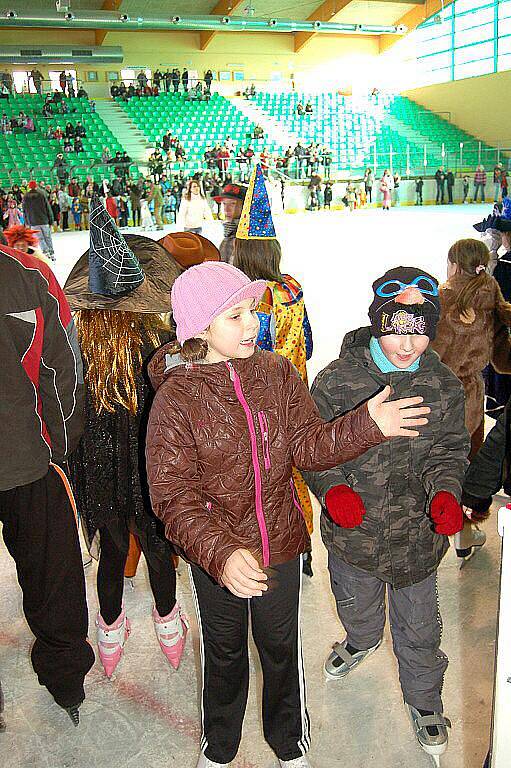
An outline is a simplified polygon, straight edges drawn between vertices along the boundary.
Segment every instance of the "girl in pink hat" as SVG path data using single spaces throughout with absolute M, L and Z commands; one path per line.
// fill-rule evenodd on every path
M 265 738 L 286 768 L 311 768 L 307 755 L 310 744 L 309 719 L 306 706 L 300 629 L 301 557 L 310 544 L 307 528 L 293 489 L 291 468 L 323 470 L 354 458 L 393 436 L 417 436 L 414 427 L 427 423 L 428 408 L 420 407 L 421 397 L 387 403 L 389 387 L 357 409 L 329 423 L 323 422 L 305 384 L 287 358 L 256 348 L 259 325 L 256 308 L 266 288 L 265 280 L 250 281 L 241 271 L 226 263 L 208 262 L 190 268 L 177 279 L 172 288 L 171 301 L 180 349 L 168 344 L 158 351 L 148 369 L 156 393 L 149 419 L 146 447 L 147 470 L 153 509 L 164 524 L 167 537 L 188 561 L 200 635 L 202 676 L 202 733 L 197 768 L 226 768 L 237 755 L 241 734 L 249 684 L 248 641 L 249 612 L 253 636 L 263 669 L 263 724 Z

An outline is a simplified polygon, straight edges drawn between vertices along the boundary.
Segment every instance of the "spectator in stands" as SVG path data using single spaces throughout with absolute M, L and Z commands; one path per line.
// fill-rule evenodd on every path
M 364 184 L 367 200 L 372 204 L 372 192 L 374 181 L 374 177 L 373 172 L 371 168 L 366 168 L 364 175 Z
M 435 174 L 436 188 L 436 204 L 444 204 L 445 200 L 445 183 L 446 179 L 443 166 L 440 166 L 437 170 Z
M 254 129 L 253 138 L 256 140 L 264 138 L 264 130 L 262 126 L 258 124 L 257 124 Z
M 63 186 L 61 186 L 57 193 L 60 211 L 61 228 L 63 232 L 69 230 L 69 212 L 71 207 L 72 199 Z
M 497 163 L 493 170 L 494 197 L 494 202 L 499 202 L 499 196 L 501 192 L 501 183 L 502 167 L 502 163 Z
M 201 234 L 204 222 L 212 221 L 213 217 L 205 196 L 200 184 L 197 180 L 191 179 L 188 183 L 185 191 L 183 195 L 177 216 L 177 226 L 185 231 L 190 231 L 196 234 Z
M 31 116 L 27 116 L 24 124 L 23 131 L 23 132 L 27 134 L 30 133 L 35 132 L 36 128 L 32 117 Z
M 37 69 L 35 69 L 30 72 L 29 76 L 33 83 L 37 93 L 42 96 L 42 88 L 43 74 Z
M 144 71 L 140 71 L 136 78 L 140 88 L 142 92 L 147 85 L 147 81 L 148 83 L 147 77 Z
M 84 148 L 83 143 L 81 138 L 77 136 L 74 141 L 74 151 L 75 153 L 79 153 L 84 152 Z
M 65 138 L 64 137 L 63 148 L 64 153 L 68 153 L 73 151 L 73 143 L 72 145 L 71 139 Z
M 204 79 L 206 90 L 211 90 L 211 85 L 213 78 L 213 74 L 210 68 L 205 72 Z
M 180 143 L 178 143 L 175 148 L 175 161 L 179 163 L 184 162 L 186 158 L 185 153 L 184 146 Z
M 313 109 L 311 104 L 310 101 L 307 101 L 305 108 L 305 113 L 308 114 L 313 114 Z
M 11 126 L 10 121 L 6 113 L 4 112 L 0 121 L 0 129 L 3 135 L 4 134 L 8 134 L 12 133 L 12 129 Z
M 164 78 L 165 92 L 169 93 L 171 89 L 172 79 L 172 73 L 167 68 L 167 70 L 164 74 Z
M 188 92 L 189 74 L 187 69 L 185 68 L 182 73 L 181 78 L 183 89 L 185 93 Z
M 470 179 L 468 175 L 464 175 L 462 180 L 463 186 L 463 204 L 467 204 L 468 202 Z
M 112 98 L 116 98 L 119 97 L 119 86 L 115 83 L 113 83 L 110 88 L 110 93 Z
M 63 139 L 64 137 L 64 133 L 61 127 L 57 125 L 53 132 L 53 138 L 59 141 Z
M 448 197 L 448 204 L 453 204 L 453 192 L 455 184 L 455 178 L 452 170 L 448 169 L 446 175 L 446 181 Z
M 42 116 L 45 118 L 51 118 L 53 114 L 53 110 L 51 101 L 46 101 L 43 106 L 42 109 Z
M 66 88 L 67 84 L 66 73 L 65 71 L 61 71 L 59 75 L 59 83 L 62 93 L 65 93 Z
M 296 107 L 296 112 L 298 116 L 303 116 L 304 112 L 304 107 L 302 102 L 300 101 L 299 101 Z
M 179 86 L 181 78 L 180 72 L 178 68 L 174 68 L 172 72 L 172 81 L 174 92 L 176 94 L 179 90 Z
M 101 162 L 102 164 L 106 164 L 110 162 L 111 156 L 108 147 L 103 147 L 102 153 L 101 156 Z
M 81 122 L 80 121 L 76 123 L 75 130 L 75 135 L 76 137 L 85 138 L 86 136 L 86 132 L 85 128 Z
M 44 254 L 52 260 L 56 260 L 55 259 L 51 234 L 51 226 L 54 221 L 53 211 L 50 206 L 46 193 L 38 187 L 36 181 L 30 181 L 28 185 L 28 190 L 23 198 L 24 225 L 37 231 L 40 247 Z
M 56 170 L 57 177 L 60 184 L 65 184 L 69 176 L 69 169 L 68 162 L 60 151 L 57 155 L 53 165 L 54 170 Z
M 75 96 L 74 80 L 72 74 L 68 73 L 66 76 L 67 94 L 69 98 L 74 98 Z
M 424 182 L 422 176 L 419 176 L 416 180 L 415 184 L 416 196 L 416 205 L 423 205 L 423 188 Z
M 231 153 L 225 144 L 220 147 L 220 148 L 216 156 L 217 166 L 219 173 L 221 179 L 224 180 L 227 172 L 228 172 Z
M 487 178 L 484 166 L 480 164 L 477 167 L 474 177 L 474 202 L 477 202 L 479 190 L 481 193 L 481 202 L 485 203 L 485 189 Z
M 305 169 L 307 160 L 306 155 L 306 150 L 302 145 L 299 140 L 294 150 L 294 154 L 296 159 L 296 165 L 297 175 L 296 173 L 297 178 L 302 178 L 302 170 Z
M 0 98 L 5 100 L 9 100 L 11 94 L 7 86 L 3 81 L 0 86 Z
M 88 99 L 88 94 L 84 88 L 81 85 L 77 92 L 77 98 L 84 98 Z
M 160 85 L 163 78 L 163 75 L 159 69 L 157 69 L 153 74 L 152 81 L 153 79 L 153 85 L 159 89 L 160 89 Z
M 74 140 L 75 134 L 75 129 L 72 123 L 68 122 L 66 125 L 65 132 L 65 136 L 68 138 L 73 138 Z
M 148 160 L 150 172 L 153 178 L 154 183 L 159 181 L 163 172 L 163 157 L 161 152 L 157 147 L 150 156 Z

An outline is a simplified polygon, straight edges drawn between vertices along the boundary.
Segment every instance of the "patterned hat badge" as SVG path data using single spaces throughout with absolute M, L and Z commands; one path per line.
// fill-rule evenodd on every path
M 236 235 L 237 239 L 276 239 L 276 235 L 271 213 L 271 207 L 262 170 L 260 164 L 257 164 L 252 174 L 243 207 Z
M 89 289 L 92 293 L 113 298 L 120 297 L 130 293 L 142 284 L 145 278 L 143 271 L 137 258 L 128 245 L 97 195 L 91 199 L 90 214 L 89 279 Z

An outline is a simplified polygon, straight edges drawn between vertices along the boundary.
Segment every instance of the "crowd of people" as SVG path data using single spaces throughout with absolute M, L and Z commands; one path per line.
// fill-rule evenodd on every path
M 128 86 L 124 80 L 113 82 L 110 88 L 111 97 L 127 101 L 134 97 L 146 97 L 157 96 L 161 93 L 177 93 L 182 92 L 189 100 L 209 100 L 211 96 L 211 84 L 213 80 L 213 72 L 209 69 L 205 72 L 202 79 L 191 78 L 188 69 L 184 68 L 182 72 L 177 68 L 163 72 L 158 69 L 149 78 L 145 71 L 141 70 L 136 76 L 135 81 L 128 81 Z
M 86 676 L 95 658 L 87 637 L 88 614 L 82 564 L 67 471 L 90 552 L 98 558 L 96 635 L 99 660 L 110 679 L 125 652 L 131 626 L 122 597 L 124 570 L 133 533 L 146 559 L 154 602 L 152 620 L 163 658 L 178 671 L 190 624 L 176 596 L 175 552 L 189 561 L 200 632 L 203 687 L 199 768 L 227 768 L 239 749 L 248 686 L 247 609 L 264 676 L 263 716 L 265 736 L 283 768 L 309 768 L 310 722 L 305 702 L 299 614 L 302 571 L 312 577 L 310 488 L 321 502 L 321 533 L 328 552 L 328 569 L 343 636 L 324 660 L 324 674 L 335 681 L 348 679 L 382 643 L 386 599 L 401 688 L 415 738 L 427 755 L 440 756 L 447 749 L 449 724 L 441 694 L 449 660 L 442 650 L 436 574 L 452 537 L 458 558 L 465 560 L 486 542 L 475 523 L 487 519 L 493 494 L 508 483 L 510 405 L 504 401 L 498 423 L 485 440 L 482 371 L 491 363 L 500 376 L 511 374 L 511 306 L 502 294 L 491 249 L 511 249 L 511 202 L 507 199 L 474 228 L 483 238 L 462 238 L 449 247 L 445 285 L 421 267 L 393 267 L 373 282 L 368 325 L 347 333 L 339 356 L 318 375 L 309 394 L 305 363 L 314 347 L 301 284 L 281 270 L 281 253 L 261 165 L 256 165 L 248 187 L 229 180 L 216 197 L 224 213 L 224 239 L 218 249 L 202 235 L 202 224 L 212 216 L 198 177 L 184 185 L 176 218 L 181 229 L 157 240 L 118 232 L 112 192 L 89 181 L 90 245 L 73 268 L 62 291 L 34 241 L 43 249 L 45 233 L 36 218 L 52 209 L 47 193 L 34 182 L 10 192 L 25 212 L 26 227 L 13 219 L 0 250 L 0 274 L 7 312 L 0 347 L 6 377 L 0 379 L 5 429 L 16 438 L 2 445 L 0 467 L 0 517 L 5 541 L 16 562 L 26 618 L 36 638 L 31 659 L 39 680 L 78 726 Z M 140 179 L 143 192 L 161 211 L 164 184 L 182 184 Z M 390 195 L 395 178 L 388 170 L 379 181 Z M 81 186 L 72 178 L 66 194 L 76 199 Z M 375 175 L 368 167 L 362 184 L 372 187 Z M 39 341 L 25 362 L 25 352 L 35 338 Z

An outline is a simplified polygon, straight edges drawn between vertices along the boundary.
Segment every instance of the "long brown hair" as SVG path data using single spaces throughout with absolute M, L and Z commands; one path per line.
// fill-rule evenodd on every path
M 448 253 L 448 259 L 452 264 L 456 264 L 459 272 L 472 277 L 460 291 L 456 298 L 456 306 L 461 316 L 466 316 L 468 310 L 472 308 L 475 296 L 485 286 L 490 284 L 491 279 L 486 270 L 490 257 L 489 249 L 482 241 L 471 238 L 467 238 L 458 241 L 451 246 Z M 486 269 L 475 272 L 481 265 Z
M 165 325 L 160 316 L 156 314 L 135 313 L 102 309 L 78 311 L 75 316 L 79 342 L 85 365 L 85 378 L 95 410 L 99 414 L 104 411 L 115 412 L 117 406 L 121 405 L 133 415 L 137 413 L 138 403 L 136 376 L 142 369 L 142 344 L 148 342 L 156 348 L 161 344 L 159 332 L 165 331 Z
M 252 281 L 261 279 L 280 282 L 283 278 L 280 269 L 280 265 L 282 253 L 279 241 L 275 239 L 263 240 L 244 240 L 235 238 L 234 243 L 234 254 L 233 265 L 245 273 Z
M 188 181 L 184 196 L 187 201 L 191 201 L 192 194 L 191 190 L 192 184 L 196 184 L 199 189 L 199 197 L 205 200 L 205 195 L 202 187 L 201 182 L 193 178 Z

